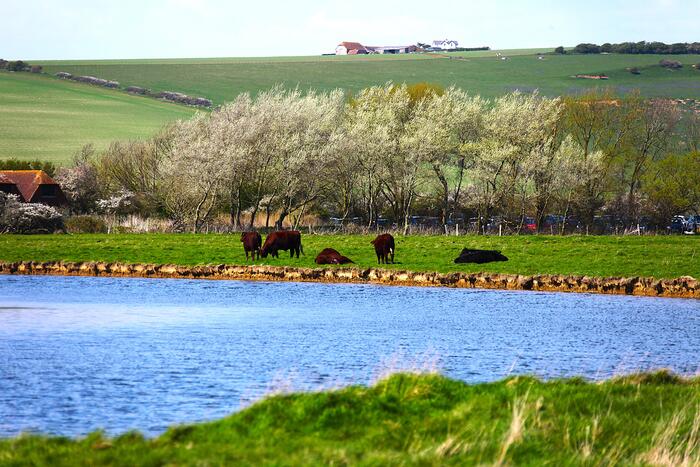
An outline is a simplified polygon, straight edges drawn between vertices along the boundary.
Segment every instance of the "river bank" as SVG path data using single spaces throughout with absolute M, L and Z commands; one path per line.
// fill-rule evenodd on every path
M 397 286 L 417 286 L 553 292 L 587 293 L 700 299 L 700 282 L 692 277 L 686 276 L 674 279 L 657 279 L 646 277 L 621 278 L 617 277 L 606 278 L 571 275 L 530 275 L 487 273 L 459 273 L 419 272 L 373 268 L 308 268 L 284 266 L 241 266 L 237 265 L 189 266 L 167 264 L 113 263 L 103 262 L 24 261 L 20 262 L 0 262 L 0 274 L 87 276 L 230 280 L 278 281 L 375 284 Z
M 174 427 L 156 438 L 146 438 L 134 430 L 113 438 L 99 431 L 78 439 L 32 435 L 0 440 L 0 463 L 4 465 L 273 465 L 536 465 L 544 463 L 555 465 L 696 465 L 700 460 L 700 422 L 698 381 L 664 372 L 623 377 L 593 384 L 577 378 L 544 382 L 531 377 L 513 377 L 494 383 L 471 385 L 435 374 L 397 374 L 381 380 L 369 387 L 355 385 L 344 389 L 310 393 L 283 393 L 267 398 L 239 412 L 217 421 Z

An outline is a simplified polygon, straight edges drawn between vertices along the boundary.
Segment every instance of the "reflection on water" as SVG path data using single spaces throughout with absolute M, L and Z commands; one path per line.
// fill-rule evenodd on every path
M 428 364 L 437 356 L 438 367 L 449 376 L 472 382 L 497 380 L 511 373 L 527 373 L 549 378 L 570 375 L 603 378 L 618 373 L 662 367 L 693 374 L 700 368 L 700 301 L 609 296 L 350 285 L 216 281 L 12 276 L 0 276 L 0 437 L 28 430 L 69 435 L 83 434 L 99 427 L 116 434 L 134 428 L 148 434 L 157 434 L 172 424 L 222 417 L 267 392 L 279 388 L 310 389 L 368 382 L 386 369 Z

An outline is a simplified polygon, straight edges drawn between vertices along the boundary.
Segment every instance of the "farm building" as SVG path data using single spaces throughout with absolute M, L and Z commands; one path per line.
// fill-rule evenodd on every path
M 336 48 L 336 55 L 350 55 L 365 54 L 369 53 L 367 49 L 361 44 L 357 42 L 341 42 Z
M 336 48 L 336 55 L 347 55 L 370 54 L 368 53 L 377 54 L 402 54 L 415 52 L 418 48 L 414 45 L 398 46 L 364 46 L 357 42 L 341 42 Z
M 434 40 L 432 43 L 432 48 L 442 50 L 453 50 L 459 47 L 458 41 L 445 39 L 446 40 Z
M 8 170 L 4 171 L 0 171 L 0 191 L 10 194 L 18 195 L 21 202 L 36 203 L 40 203 L 52 206 L 62 206 L 67 205 L 67 200 L 59 185 L 47 174 L 43 171 L 39 170 Z

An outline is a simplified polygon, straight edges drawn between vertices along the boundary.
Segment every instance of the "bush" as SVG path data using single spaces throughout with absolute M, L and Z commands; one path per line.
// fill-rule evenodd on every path
M 683 66 L 681 62 L 673 60 L 664 59 L 659 62 L 660 66 L 669 69 L 681 69 Z
M 65 223 L 66 230 L 70 233 L 107 233 L 108 229 L 106 224 L 100 217 L 85 215 L 80 216 L 74 216 L 67 219 Z
M 556 54 L 560 54 L 562 55 L 566 53 L 566 51 L 564 47 L 563 46 L 559 46 L 554 49 L 554 53 Z
M 53 162 L 40 160 L 26 161 L 13 158 L 3 160 L 0 158 L 0 170 L 42 170 L 50 176 L 53 177 L 56 171 L 56 167 Z
M 23 60 L 20 60 L 16 61 L 11 61 L 7 63 L 6 67 L 8 71 L 14 71 L 19 72 L 27 70 L 29 66 L 27 63 L 22 61 Z
M 55 209 L 49 206 L 37 203 L 21 203 L 16 195 L 10 195 L 0 192 L 0 232 L 5 233 L 31 234 L 48 233 L 53 233 L 57 231 L 65 231 L 63 219 L 62 215 Z

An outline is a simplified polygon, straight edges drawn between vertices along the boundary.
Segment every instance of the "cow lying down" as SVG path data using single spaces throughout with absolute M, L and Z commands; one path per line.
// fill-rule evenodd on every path
M 341 255 L 339 252 L 331 248 L 326 248 L 316 257 L 315 262 L 320 265 L 327 264 L 344 264 L 353 263 L 353 261 L 346 257 Z
M 454 260 L 454 263 L 474 263 L 481 264 L 500 261 L 508 261 L 507 257 L 501 254 L 501 252 L 496 250 L 481 250 L 464 248 L 459 257 Z

